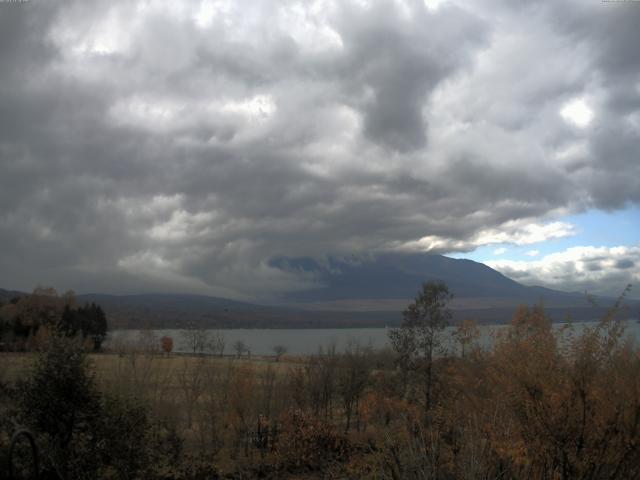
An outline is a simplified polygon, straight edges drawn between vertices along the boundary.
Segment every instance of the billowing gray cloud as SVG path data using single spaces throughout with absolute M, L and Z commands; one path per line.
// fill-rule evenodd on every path
M 500 239 L 527 245 L 529 238 L 558 238 L 571 230 L 554 221 L 562 214 L 593 208 L 615 209 L 640 200 L 640 60 L 635 47 L 640 10 L 636 5 L 541 2 L 516 8 L 512 2 L 494 1 L 481 9 L 475 2 L 450 0 L 433 9 L 418 0 L 241 2 L 210 1 L 176 2 L 0 2 L 0 285 L 25 289 L 39 282 L 86 291 L 178 290 L 250 297 L 309 285 L 313 281 L 273 269 L 270 257 L 364 253 L 401 248 L 429 248 L 433 251 L 467 250 Z M 579 99 L 594 116 L 590 121 L 568 121 L 558 112 Z

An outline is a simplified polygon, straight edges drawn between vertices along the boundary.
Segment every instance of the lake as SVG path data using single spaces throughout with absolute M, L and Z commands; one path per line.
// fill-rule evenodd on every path
M 375 349 L 390 347 L 387 328 L 346 328 L 344 329 L 224 329 L 208 330 L 210 337 L 217 332 L 223 336 L 226 344 L 225 354 L 234 354 L 233 344 L 238 341 L 242 341 L 253 355 L 273 355 L 273 347 L 278 344 L 286 347 L 288 354 L 299 355 L 307 355 L 316 353 L 320 347 L 336 346 L 337 351 L 342 352 L 349 342 L 355 341 L 364 346 L 369 345 Z M 159 344 L 159 339 L 163 336 L 171 336 L 174 342 L 173 352 L 190 353 L 185 330 L 176 329 L 150 330 L 115 330 L 110 333 L 105 347 L 114 347 L 119 344 L 134 345 L 142 339 L 152 336 L 154 344 Z M 479 342 L 484 349 L 492 344 L 495 333 L 507 327 L 504 325 L 479 326 L 481 334 Z M 635 320 L 628 320 L 625 334 L 640 342 L 640 323 Z M 446 347 L 453 350 L 455 347 L 451 336 L 455 327 L 448 327 L 443 334 Z M 585 326 L 595 326 L 596 322 L 574 323 L 575 330 L 579 333 Z M 554 328 L 562 328 L 564 323 L 554 324 Z

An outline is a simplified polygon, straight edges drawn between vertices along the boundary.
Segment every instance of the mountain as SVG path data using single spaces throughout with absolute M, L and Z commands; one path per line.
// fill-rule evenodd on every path
M 8 302 L 12 299 L 18 297 L 26 295 L 26 293 L 18 291 L 11 290 L 7 290 L 0 288 L 0 303 L 4 303 Z
M 189 325 L 208 325 L 213 324 L 226 327 L 232 327 L 237 325 L 248 326 L 268 326 L 270 321 L 276 323 L 278 314 L 287 309 L 280 307 L 274 307 L 241 302 L 223 298 L 202 295 L 176 294 L 159 294 L 116 295 L 96 294 L 85 294 L 76 296 L 79 304 L 94 302 L 102 306 L 109 316 L 117 326 L 130 328 L 150 326 L 157 327 L 185 327 Z
M 168 312 L 178 312 L 186 310 L 229 311 L 229 310 L 248 311 L 265 308 L 257 305 L 223 298 L 201 295 L 177 294 L 149 294 L 127 295 L 89 294 L 77 295 L 78 303 L 97 303 L 107 308 L 111 307 L 123 309 L 141 310 L 148 309 L 161 309 Z
M 282 257 L 274 259 L 270 262 L 270 266 L 289 272 L 303 273 L 316 279 L 318 287 L 310 290 L 294 292 L 283 295 L 282 301 L 296 303 L 338 301 L 350 299 L 372 300 L 389 299 L 399 299 L 406 300 L 415 297 L 422 283 L 432 280 L 439 280 L 445 282 L 456 299 L 499 299 L 520 302 L 534 302 L 541 299 L 555 303 L 573 303 L 587 300 L 583 294 L 561 292 L 541 287 L 524 286 L 481 263 L 465 259 L 457 259 L 439 255 L 389 253 L 366 259 L 331 257 L 322 262 L 308 258 L 299 258 L 291 259 Z
M 399 314 L 416 295 L 424 282 L 434 280 L 444 281 L 454 296 L 451 306 L 455 319 L 474 318 L 483 323 L 501 323 L 509 321 L 518 305 L 542 302 L 553 321 L 562 321 L 568 318 L 579 321 L 598 319 L 615 300 L 610 298 L 598 297 L 594 298 L 601 307 L 595 307 L 584 293 L 564 292 L 537 286 L 525 286 L 480 263 L 471 260 L 419 253 L 387 253 L 372 257 L 363 258 L 351 257 L 329 257 L 321 261 L 308 258 L 293 258 L 279 257 L 271 260 L 270 265 L 287 272 L 302 274 L 315 280 L 317 287 L 302 291 L 289 292 L 279 297 L 282 303 L 311 311 L 388 313 L 388 318 L 397 321 Z M 631 300 L 626 302 L 637 311 L 640 302 Z
M 112 328 L 180 328 L 191 324 L 222 328 L 268 328 L 365 327 L 398 325 L 402 317 L 401 313 L 416 295 L 424 282 L 431 280 L 445 281 L 454 296 L 451 306 L 455 320 L 473 318 L 482 323 L 503 323 L 509 321 L 518 305 L 542 302 L 553 321 L 561 321 L 569 317 L 576 321 L 597 319 L 602 316 L 615 299 L 603 298 L 596 299 L 604 307 L 594 308 L 584 294 L 562 292 L 541 287 L 525 286 L 480 263 L 469 260 L 451 258 L 439 255 L 387 253 L 372 257 L 331 257 L 321 261 L 308 258 L 275 258 L 270 261 L 271 266 L 287 272 L 301 274 L 314 280 L 314 287 L 308 290 L 287 292 L 269 306 L 200 295 L 164 294 L 124 295 L 89 294 L 77 296 L 79 304 L 95 302 L 104 308 Z M 24 294 L 0 289 L 0 302 Z M 627 301 L 635 313 L 640 306 L 639 301 Z

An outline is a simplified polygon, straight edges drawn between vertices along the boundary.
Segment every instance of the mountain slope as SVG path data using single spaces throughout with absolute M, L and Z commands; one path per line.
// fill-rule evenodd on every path
M 439 255 L 386 253 L 373 258 L 362 260 L 350 258 L 330 258 L 322 263 L 308 258 L 290 259 L 281 257 L 271 261 L 271 266 L 290 272 L 302 272 L 315 278 L 319 286 L 311 290 L 288 293 L 282 297 L 282 301 L 297 303 L 339 301 L 350 299 L 370 300 L 391 299 L 411 299 L 415 296 L 423 282 L 433 280 L 444 281 L 457 299 L 473 298 L 480 299 L 508 299 L 517 302 L 530 302 L 542 299 L 553 304 L 580 301 L 586 301 L 584 295 L 556 291 L 540 287 L 528 287 L 514 281 L 485 265 L 471 260 L 451 258 Z
M 26 295 L 24 292 L 17 291 L 11 290 L 7 290 L 0 288 L 0 302 L 4 302 L 5 303 L 9 301 L 14 298 L 19 297 Z
M 78 303 L 96 302 L 106 310 L 112 328 L 180 328 L 191 324 L 223 328 L 285 328 L 390 326 L 399 324 L 402 311 L 416 295 L 424 281 L 443 280 L 455 296 L 451 305 L 455 319 L 474 318 L 483 323 L 501 323 L 510 320 L 517 305 L 542 301 L 553 320 L 560 321 L 569 316 L 575 320 L 590 320 L 600 317 L 614 299 L 599 299 L 604 308 L 594 308 L 583 294 L 561 292 L 541 287 L 528 287 L 514 281 L 485 265 L 469 260 L 451 258 L 438 255 L 389 253 L 369 258 L 331 258 L 319 261 L 308 258 L 277 258 L 270 261 L 272 267 L 314 278 L 317 286 L 309 290 L 284 293 L 275 305 L 261 305 L 202 295 L 164 294 L 120 295 L 90 294 L 78 296 Z M 23 293 L 0 290 L 0 298 L 6 301 Z M 628 301 L 634 315 L 640 305 L 638 301 Z
M 250 311 L 262 308 L 254 304 L 236 301 L 228 299 L 203 295 L 173 294 L 168 294 L 149 294 L 127 295 L 87 294 L 78 295 L 77 298 L 80 303 L 87 303 L 94 302 L 106 307 L 115 306 L 122 308 L 142 309 L 147 308 L 159 308 L 179 311 L 196 309 L 214 311 L 227 311 L 231 309 L 235 310 Z

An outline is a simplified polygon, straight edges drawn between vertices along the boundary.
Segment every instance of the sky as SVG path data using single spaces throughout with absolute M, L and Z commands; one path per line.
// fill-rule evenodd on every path
M 273 257 L 373 256 L 386 251 L 422 251 L 482 261 L 520 282 L 574 291 L 615 294 L 640 277 L 640 2 L 471 0 L 135 1 L 46 1 L 0 2 L 0 287 L 29 290 L 39 283 L 80 292 L 131 293 L 159 291 L 201 293 L 238 298 L 264 298 L 312 285 L 314 280 L 276 269 L 269 261 Z M 631 296 L 640 298 L 640 284 Z

